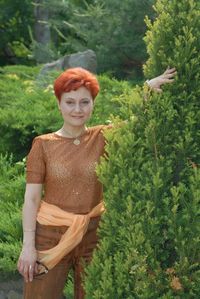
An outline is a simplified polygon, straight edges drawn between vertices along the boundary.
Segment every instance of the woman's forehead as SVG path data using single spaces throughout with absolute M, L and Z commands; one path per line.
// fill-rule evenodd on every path
M 63 92 L 61 97 L 64 98 L 78 99 L 87 98 L 92 98 L 92 96 L 90 92 L 86 87 L 83 86 L 81 87 L 76 90 L 72 90 L 68 92 Z

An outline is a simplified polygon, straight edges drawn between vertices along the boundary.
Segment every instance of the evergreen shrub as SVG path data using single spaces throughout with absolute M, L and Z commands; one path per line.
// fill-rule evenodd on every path
M 99 233 L 101 241 L 94 255 L 93 260 L 86 272 L 85 285 L 87 299 L 124 299 L 143 298 L 150 299 L 160 298 L 167 299 L 198 298 L 200 293 L 200 224 L 200 150 L 200 104 L 199 100 L 200 92 L 199 82 L 200 74 L 200 9 L 198 1 L 171 0 L 158 0 L 155 5 L 157 17 L 152 24 L 147 18 L 148 31 L 145 38 L 149 58 L 145 66 L 145 74 L 149 78 L 159 75 L 168 65 L 177 69 L 176 81 L 171 85 L 165 86 L 163 94 L 153 93 L 149 94 L 148 102 L 143 99 L 144 91 L 140 89 L 133 91 L 133 94 L 121 99 L 121 113 L 122 119 L 128 119 L 126 123 L 106 132 L 106 137 L 108 141 L 107 150 L 107 157 L 103 158 L 97 172 L 105 190 L 104 195 L 106 210 L 101 222 Z M 135 106 L 136 101 L 141 104 Z

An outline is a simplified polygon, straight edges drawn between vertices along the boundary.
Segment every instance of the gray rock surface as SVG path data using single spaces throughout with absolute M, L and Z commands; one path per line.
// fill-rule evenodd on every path
M 7 299 L 22 299 L 22 292 L 21 294 L 15 291 L 11 290 L 11 292 L 10 290 L 7 296 Z
M 96 55 L 94 51 L 89 49 L 83 52 L 80 52 L 69 55 L 66 55 L 57 60 L 50 63 L 45 64 L 43 68 L 41 70 L 39 76 L 44 75 L 49 72 L 53 70 L 65 70 L 72 67 L 82 67 L 94 73 L 96 73 L 97 65 Z
M 22 299 L 23 297 L 23 279 L 21 278 L 17 279 L 11 279 L 7 281 L 0 282 L 0 299 Z M 66 297 L 63 295 L 61 299 L 65 299 Z
M 19 278 L 21 279 L 12 280 L 1 282 L 0 283 L 0 299 L 22 299 L 23 295 L 22 296 L 23 290 L 22 292 L 23 286 L 23 279 Z
M 6 297 L 5 293 L 1 290 L 0 291 L 0 299 L 6 299 Z

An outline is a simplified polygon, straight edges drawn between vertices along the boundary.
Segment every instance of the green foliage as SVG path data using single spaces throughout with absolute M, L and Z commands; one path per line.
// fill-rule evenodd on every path
M 44 130 L 51 130 L 52 126 L 54 126 L 59 116 L 57 111 L 55 111 L 56 105 L 52 92 L 47 88 L 42 90 L 35 85 L 33 74 L 36 76 L 36 70 L 32 68 L 30 72 L 25 72 L 27 68 L 15 67 L 15 69 L 7 67 L 4 71 L 4 75 L 1 75 L 0 86 L 2 96 L 2 100 L 0 108 L 1 112 L 0 120 L 1 124 L 0 134 L 4 141 L 1 143 L 0 152 L 7 153 L 13 152 L 15 160 L 21 160 L 26 154 L 30 147 L 32 138 L 36 135 L 41 133 Z M 50 85 L 49 89 L 52 89 Z
M 75 44 L 79 41 L 79 47 L 92 49 L 97 53 L 98 69 L 101 72 L 109 71 L 118 78 L 129 77 L 135 77 L 139 73 L 141 76 L 141 67 L 146 58 L 145 45 L 143 42 L 143 38 L 145 31 L 145 27 L 144 18 L 147 13 L 150 16 L 153 12 L 151 7 L 154 1 L 149 1 L 127 0 L 123 1 L 115 0 L 99 1 L 92 1 L 92 3 L 85 6 L 85 8 L 78 7 L 69 22 L 74 25 L 78 38 Z
M 100 179 L 104 186 L 104 195 L 106 210 L 101 223 L 99 232 L 101 241 L 91 264 L 88 268 L 85 283 L 87 298 L 104 299 L 163 298 L 167 299 L 176 298 L 197 298 L 200 292 L 200 228 L 199 224 L 200 208 L 200 150 L 199 126 L 200 112 L 199 96 L 200 54 L 195 50 L 199 48 L 200 35 L 200 10 L 196 1 L 176 1 L 158 0 L 155 6 L 158 16 L 153 24 L 148 23 L 149 29 L 146 36 L 150 57 L 145 67 L 146 76 L 156 76 L 168 65 L 176 67 L 178 74 L 174 84 L 164 88 L 163 94 L 151 94 L 147 102 L 143 100 L 143 92 L 139 89 L 124 97 L 120 97 L 121 109 L 121 118 L 129 120 L 123 125 L 118 126 L 116 120 L 116 128 L 106 132 L 108 158 L 103 158 L 97 170 Z M 175 37 L 174 32 L 179 32 Z
M 74 276 L 73 274 L 74 274 L 72 269 L 70 269 L 67 279 L 67 283 L 65 285 L 64 291 L 63 293 L 66 297 L 68 299 L 73 299 L 74 297 L 74 282 L 73 284 L 74 278 L 73 280 Z
M 8 66 L 0 69 L 0 91 L 1 95 L 0 114 L 0 120 L 1 124 L 0 131 L 1 139 L 0 152 L 3 153 L 0 158 L 0 240 L 0 277 L 7 277 L 16 272 L 16 262 L 20 252 L 22 232 L 21 225 L 21 212 L 25 183 L 24 170 L 25 166 L 24 159 L 30 149 L 32 140 L 34 136 L 57 130 L 62 124 L 62 120 L 58 112 L 55 96 L 53 94 L 52 83 L 59 73 L 53 72 L 43 78 L 38 78 L 38 74 L 40 67 L 14 66 Z M 105 75 L 99 76 L 101 89 L 100 93 L 95 101 L 95 110 L 93 116 L 88 125 L 94 125 L 109 122 L 112 118 L 111 112 L 115 116 L 121 114 L 120 107 L 120 96 L 130 94 L 132 89 L 129 83 L 112 79 Z M 70 275 L 70 282 L 66 287 L 65 292 L 69 298 L 72 297 L 72 276 Z
M 14 2 L 2 0 L 0 4 L 0 29 L 2 37 L 0 49 L 0 64 L 26 64 L 31 65 L 36 61 L 40 63 L 54 60 L 61 56 L 90 48 L 96 52 L 98 63 L 98 69 L 100 73 L 110 72 L 118 78 L 135 78 L 143 76 L 141 70 L 146 57 L 145 45 L 143 39 L 146 27 L 145 28 L 144 18 L 147 13 L 151 18 L 153 14 L 152 5 L 155 0 L 129 0 L 121 1 L 117 0 L 85 1 L 65 1 L 47 0 L 33 1 L 27 0 L 22 2 L 18 0 Z M 49 13 L 44 22 L 42 18 L 42 12 L 39 20 L 41 24 L 47 23 L 49 29 L 50 41 L 41 44 L 36 38 L 38 29 L 35 25 L 36 21 L 34 14 L 38 7 L 42 8 Z
M 31 46 L 32 54 L 32 58 L 38 63 L 46 63 L 58 59 L 62 55 L 71 54 L 74 50 L 73 45 L 69 43 L 67 47 L 63 48 L 63 41 L 66 41 L 66 37 L 70 38 L 74 33 L 66 24 L 73 13 L 75 6 L 80 4 L 74 4 L 73 1 L 42 0 L 33 2 L 33 6 L 35 10 L 37 9 L 41 10 L 37 17 L 41 20 L 41 27 L 44 23 L 44 28 L 39 29 L 44 32 L 47 28 L 48 25 L 48 33 L 50 36 L 50 40 L 46 41 L 45 39 L 38 41 L 37 38 L 38 36 L 41 40 L 42 35 L 38 34 L 37 29 L 32 27 L 30 28 L 30 32 L 32 41 Z M 44 18 L 46 20 L 42 20 Z M 43 37 L 45 37 L 44 33 Z
M 33 11 L 32 5 L 30 0 L 26 0 L 22 1 L 18 0 L 14 1 L 10 0 L 0 0 L 0 30 L 1 34 L 0 55 L 0 64 L 4 65 L 9 62 L 12 63 L 23 63 L 28 62 L 28 55 L 30 55 L 30 48 L 29 50 L 30 38 L 28 28 L 29 26 L 33 26 L 33 16 L 32 9 Z
M 24 162 L 18 162 L 14 164 L 12 157 L 4 156 L 0 155 L 0 221 L 0 275 L 1 279 L 7 277 L 12 273 L 16 273 L 16 265 L 18 257 L 20 252 L 22 235 L 21 214 L 21 208 L 23 200 L 24 188 L 25 184 L 24 173 Z
M 51 33 L 51 44 L 42 47 L 34 41 L 32 42 L 33 57 L 38 49 L 46 54 L 46 57 L 53 59 L 59 56 L 82 50 L 89 48 L 93 49 L 97 53 L 98 66 L 99 72 L 110 72 L 118 78 L 130 77 L 131 78 L 141 75 L 141 71 L 142 65 L 146 57 L 145 45 L 143 41 L 143 37 L 145 32 L 145 27 L 144 18 L 146 14 L 153 15 L 152 5 L 154 1 L 150 0 L 141 1 L 137 0 L 128 0 L 124 1 L 114 0 L 104 1 L 106 0 L 96 1 L 65 1 L 45 0 L 41 3 L 49 11 L 48 23 Z
M 37 79 L 39 67 L 33 67 L 35 68 L 20 66 L 1 68 L 0 81 L 0 91 L 1 95 L 0 114 L 0 121 L 1 125 L 0 130 L 0 135 L 2 139 L 0 146 L 0 153 L 13 153 L 15 161 L 19 161 L 25 157 L 30 148 L 32 140 L 36 135 L 42 134 L 57 130 L 63 124 L 58 110 L 55 96 L 53 94 L 53 81 L 58 76 L 58 72 L 54 72 L 42 79 L 42 78 Z M 95 111 L 89 125 L 94 125 L 106 122 L 109 118 L 110 114 L 117 115 L 119 111 L 119 104 L 113 101 L 115 97 L 119 96 L 123 91 L 130 90 L 131 86 L 126 82 L 120 82 L 102 75 L 99 77 L 101 88 L 101 92 L 95 101 Z

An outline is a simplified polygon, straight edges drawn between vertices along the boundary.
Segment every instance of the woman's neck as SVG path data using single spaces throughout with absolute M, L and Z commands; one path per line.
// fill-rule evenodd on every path
M 85 125 L 81 126 L 73 127 L 75 126 L 70 126 L 66 124 L 63 124 L 62 128 L 59 131 L 61 134 L 67 137 L 75 138 L 83 134 L 87 129 L 87 127 Z

